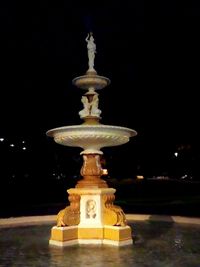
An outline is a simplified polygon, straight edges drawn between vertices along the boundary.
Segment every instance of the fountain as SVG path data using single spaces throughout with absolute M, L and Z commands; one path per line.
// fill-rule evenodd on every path
M 53 137 L 59 144 L 82 147 L 83 163 L 81 171 L 83 178 L 76 187 L 68 190 L 70 206 L 59 212 L 57 219 L 57 225 L 54 227 L 56 216 L 37 216 L 0 219 L 0 266 L 34 266 L 53 267 L 58 266 L 62 267 L 69 266 L 97 266 L 146 267 L 155 266 L 164 267 L 168 266 L 175 267 L 198 267 L 200 260 L 200 219 L 187 217 L 132 214 L 125 216 L 121 208 L 113 204 L 115 189 L 109 187 L 101 178 L 102 171 L 100 163 L 100 158 L 102 154 L 101 148 L 107 146 L 114 146 L 128 142 L 129 138 L 137 133 L 133 130 L 121 127 L 99 124 L 101 112 L 98 108 L 98 97 L 96 90 L 101 89 L 109 83 L 109 79 L 97 75 L 92 61 L 89 65 L 89 69 L 86 74 L 73 80 L 74 84 L 84 89 L 88 90 L 82 99 L 84 106 L 83 110 L 78 113 L 84 121 L 82 125 L 68 126 L 50 130 L 47 134 Z M 118 247 L 89 245 L 89 247 L 84 245 L 71 246 L 69 245 L 78 244 L 110 244 Z M 132 244 L 132 237 L 135 246 L 119 247 L 125 245 Z M 51 237 L 48 245 L 50 227 L 52 227 Z M 135 229 L 132 235 L 130 229 Z M 63 250 L 56 246 L 64 247 Z M 128 227 L 126 218 L 129 223 Z
M 96 46 L 91 32 L 86 38 L 88 53 L 88 63 L 89 67 L 85 75 L 73 79 L 73 84 L 77 87 L 87 91 L 82 97 L 83 109 L 79 112 L 79 116 L 84 121 L 81 125 L 66 126 L 52 129 L 47 132 L 47 136 L 53 137 L 56 143 L 67 146 L 79 147 L 84 150 L 80 153 L 83 157 L 83 165 L 80 172 L 83 178 L 77 183 L 76 187 L 68 190 L 70 206 L 67 207 L 59 212 L 57 218 L 57 225 L 53 227 L 51 233 L 50 244 L 62 247 L 77 244 L 108 244 L 118 246 L 130 245 L 132 242 L 131 228 L 127 224 L 126 217 L 122 209 L 118 206 L 114 205 L 115 198 L 114 194 L 116 190 L 108 187 L 107 183 L 101 178 L 102 174 L 101 159 L 102 153 L 101 148 L 121 145 L 127 143 L 131 137 L 137 134 L 134 130 L 123 127 L 101 124 L 100 119 L 101 111 L 98 106 L 99 100 L 97 90 L 100 90 L 109 85 L 110 81 L 108 78 L 98 75 L 94 67 L 94 61 L 96 50 Z

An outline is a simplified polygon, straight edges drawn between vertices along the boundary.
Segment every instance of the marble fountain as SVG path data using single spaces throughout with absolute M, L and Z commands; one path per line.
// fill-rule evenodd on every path
M 72 83 L 86 92 L 82 98 L 83 108 L 79 113 L 83 123 L 79 125 L 67 126 L 48 130 L 47 135 L 54 138 L 55 142 L 62 145 L 82 148 L 83 164 L 81 171 L 82 178 L 75 187 L 67 190 L 70 205 L 59 212 L 57 216 L 40 216 L 0 219 L 0 266 L 53 267 L 77 266 L 118 267 L 200 267 L 200 219 L 185 217 L 129 214 L 125 215 L 122 209 L 114 204 L 115 196 L 115 189 L 108 187 L 106 182 L 101 177 L 102 173 L 101 160 L 102 152 L 100 148 L 121 145 L 127 143 L 131 137 L 137 135 L 134 130 L 118 126 L 100 124 L 101 112 L 98 106 L 98 91 L 107 86 L 110 82 L 108 78 L 98 75 L 94 68 L 94 60 L 96 47 L 91 33 L 86 39 L 88 51 L 89 68 L 85 75 L 75 78 Z
M 80 153 L 83 157 L 83 165 L 80 172 L 83 178 L 77 183 L 76 187 L 68 190 L 70 205 L 59 212 L 57 220 L 57 225 L 52 228 L 50 244 L 60 246 L 65 246 L 77 244 L 107 244 L 119 246 L 128 245 L 132 244 L 131 228 L 127 224 L 126 217 L 122 209 L 118 206 L 114 205 L 115 195 L 114 197 L 115 189 L 109 188 L 106 182 L 101 177 L 103 173 L 101 165 L 101 157 L 103 153 L 100 148 L 121 145 L 127 143 L 129 139 L 137 134 L 134 130 L 120 126 L 106 125 L 100 123 L 101 110 L 99 108 L 99 96 L 98 92 L 110 83 L 109 79 L 103 76 L 99 76 L 94 68 L 94 60 L 96 51 L 96 47 L 92 33 L 86 37 L 88 53 L 88 63 L 89 67 L 85 75 L 77 77 L 72 81 L 74 85 L 86 91 L 80 100 L 83 104 L 83 109 L 78 113 L 83 122 L 81 125 L 66 126 L 49 130 L 47 133 L 48 136 L 53 137 L 56 143 L 66 146 L 79 147 L 84 150 Z

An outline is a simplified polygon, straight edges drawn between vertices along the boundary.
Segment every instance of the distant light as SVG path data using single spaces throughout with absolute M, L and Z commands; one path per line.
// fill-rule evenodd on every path
M 174 153 L 175 157 L 178 157 L 178 152 L 176 152 Z
M 10 144 L 10 147 L 14 147 L 15 145 L 14 144 Z
M 26 147 L 21 148 L 24 150 L 26 150 Z
M 102 175 L 108 175 L 108 170 L 106 169 L 102 169 Z
M 0 142 L 3 142 L 4 140 L 4 138 L 0 138 Z
M 25 142 L 26 141 L 22 141 L 23 145 Z
M 139 180 L 145 179 L 144 178 L 144 176 L 142 175 L 138 175 L 135 177 Z

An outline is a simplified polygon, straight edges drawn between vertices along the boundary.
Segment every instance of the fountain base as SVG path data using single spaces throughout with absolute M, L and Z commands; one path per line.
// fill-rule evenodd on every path
M 78 226 L 60 227 L 54 226 L 52 229 L 51 234 L 51 238 L 49 242 L 50 246 L 51 245 L 62 247 L 75 245 L 80 244 L 98 244 L 102 245 L 103 244 L 117 246 L 122 246 L 134 244 L 131 235 L 131 230 L 130 226 L 121 227 L 115 226 L 106 226 L 99 228 L 82 228 Z
M 112 188 L 73 188 L 68 190 L 69 196 L 70 206 L 59 212 L 57 220 L 57 225 L 52 228 L 50 241 L 48 242 L 52 245 L 61 246 L 68 246 L 76 244 L 108 244 L 117 246 L 132 245 L 132 238 L 131 229 L 127 224 L 125 215 L 123 211 L 120 207 L 113 204 L 115 198 L 114 194 L 116 190 Z

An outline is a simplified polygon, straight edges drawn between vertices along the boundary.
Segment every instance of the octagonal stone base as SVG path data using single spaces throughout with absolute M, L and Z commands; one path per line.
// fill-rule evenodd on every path
M 49 242 L 50 245 L 53 245 L 62 247 L 74 245 L 79 244 L 104 244 L 117 246 L 121 246 L 130 245 L 133 243 L 131 234 L 131 230 L 130 226 L 118 227 L 120 226 L 106 226 L 105 224 L 105 226 L 97 228 L 92 228 L 86 227 L 88 228 L 82 228 L 78 226 L 60 227 L 54 226 L 52 229 L 51 234 L 51 238 Z
M 114 194 L 116 190 L 112 188 L 72 188 L 66 191 L 71 195 L 76 195 L 80 196 L 80 220 L 78 225 L 64 226 L 54 226 L 51 231 L 51 237 L 49 243 L 52 245 L 60 246 L 60 247 L 73 245 L 76 244 L 107 244 L 117 246 L 121 246 L 133 244 L 131 230 L 130 226 L 126 225 L 126 221 L 125 216 L 121 208 L 112 204 L 114 200 Z

